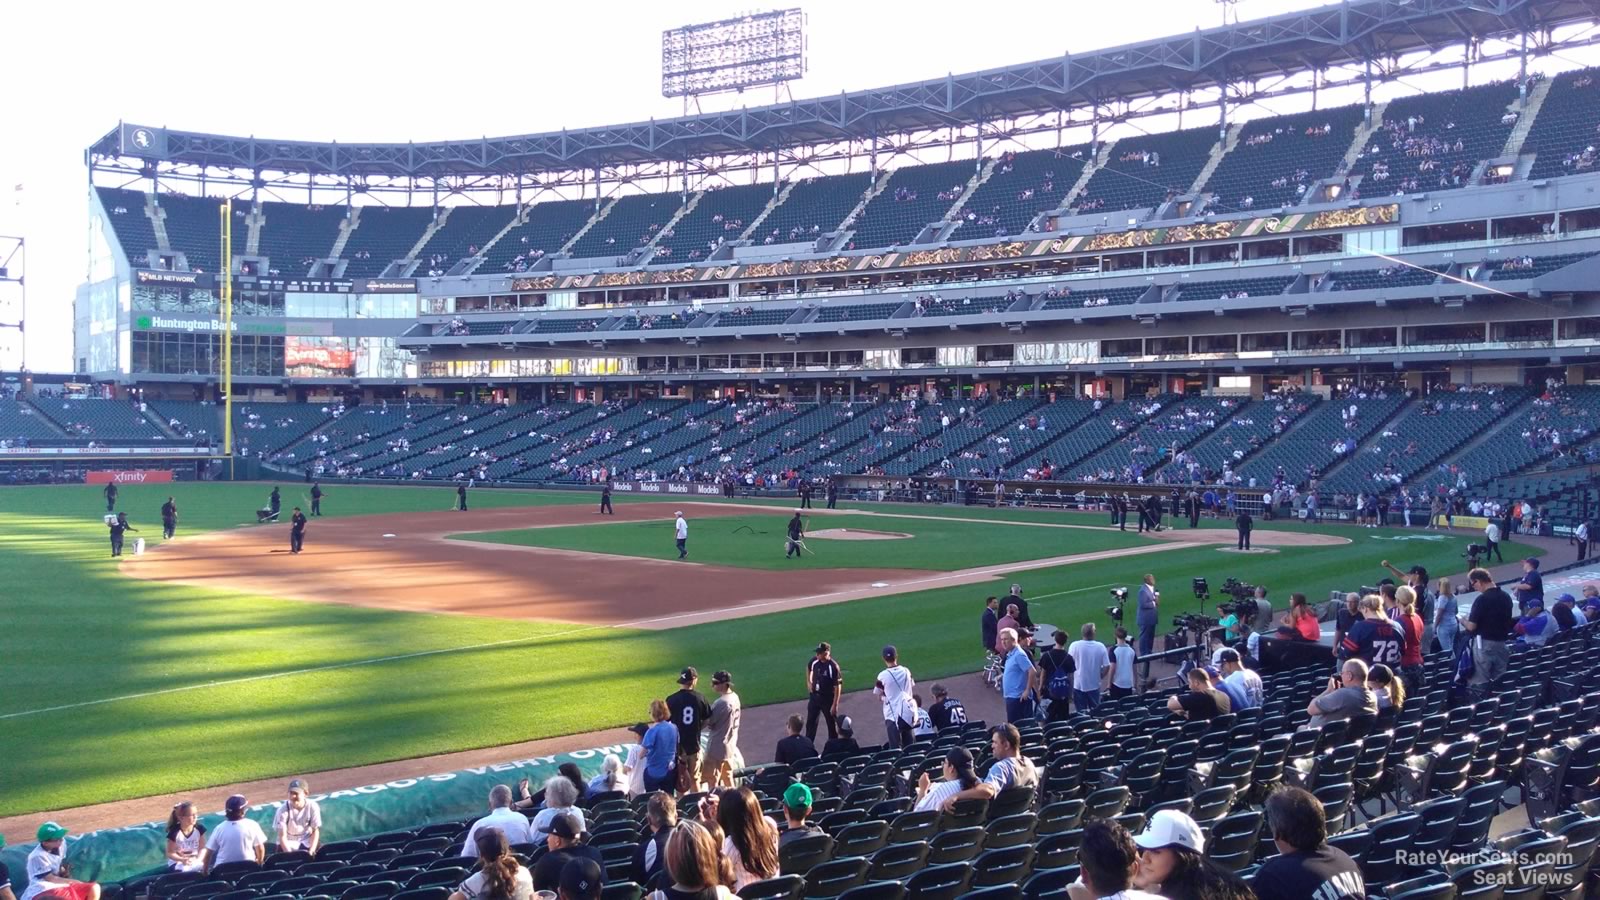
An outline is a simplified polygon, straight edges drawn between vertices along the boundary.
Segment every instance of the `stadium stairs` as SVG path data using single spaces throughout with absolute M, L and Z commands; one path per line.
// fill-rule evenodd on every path
M 583 469 L 592 467 L 605 457 L 629 448 L 624 444 L 645 440 L 666 430 L 661 422 L 675 410 L 685 405 L 681 400 L 639 400 L 631 403 L 619 412 L 610 413 L 595 423 L 591 436 L 607 431 L 613 432 L 610 438 L 585 446 L 575 446 L 568 442 L 556 447 L 542 460 L 527 463 L 522 469 L 510 473 L 508 481 L 539 481 L 576 480 Z M 570 432 L 565 436 L 572 437 L 575 432 Z
M 1432 471 L 1418 476 L 1413 485 L 1431 496 L 1441 489 L 1452 490 L 1457 482 L 1450 468 L 1466 473 L 1470 496 L 1495 479 L 1528 473 L 1554 458 L 1562 446 L 1579 451 L 1600 437 L 1600 387 L 1570 386 L 1561 389 L 1558 402 L 1548 404 L 1535 397 L 1513 415 L 1504 417 L 1497 427 L 1485 430 L 1457 448 Z M 1535 432 L 1542 427 L 1560 427 L 1566 436 L 1559 444 Z
M 296 468 L 323 458 L 336 465 L 349 465 L 357 462 L 364 456 L 384 449 L 383 439 L 392 436 L 404 436 L 407 431 L 428 427 L 429 421 L 454 409 L 450 406 L 429 404 L 405 404 L 395 403 L 386 408 L 375 403 L 347 408 L 335 419 L 327 423 L 312 436 L 282 449 L 278 454 L 278 462 Z
M 1072 469 L 1084 478 L 1097 477 L 1102 468 L 1118 472 L 1117 481 L 1124 468 L 1139 462 L 1146 472 L 1156 469 L 1166 458 L 1166 451 L 1181 451 L 1207 435 L 1221 423 L 1226 398 L 1162 395 L 1160 410 L 1143 417 L 1136 426 L 1128 429 L 1097 452 L 1075 463 Z M 1142 460 L 1135 455 L 1139 450 L 1144 452 Z
M 1202 474 L 1213 473 L 1220 475 L 1224 468 L 1236 470 L 1276 438 L 1273 429 L 1280 415 L 1288 419 L 1283 428 L 1286 435 L 1301 418 L 1314 408 L 1319 399 L 1314 394 L 1297 394 L 1290 398 L 1271 397 L 1256 401 L 1246 401 L 1227 413 L 1226 417 L 1213 430 L 1181 449 L 1196 460 Z M 1168 455 L 1146 472 L 1146 477 L 1164 483 L 1186 483 L 1191 480 L 1172 465 L 1173 457 Z M 1233 453 L 1243 447 L 1243 452 L 1236 461 Z M 1259 440 L 1259 445 L 1251 445 L 1252 439 Z M 1243 419 L 1251 424 L 1236 424 Z M 1303 411 L 1296 407 L 1304 403 Z
M 1406 400 L 1401 393 L 1363 399 L 1338 398 L 1316 405 L 1294 425 L 1252 457 L 1233 469 L 1244 479 L 1256 479 L 1256 484 L 1271 484 L 1280 467 L 1290 483 L 1305 486 L 1314 471 L 1318 478 L 1341 459 L 1333 453 L 1332 444 L 1342 438 L 1353 438 L 1359 445 L 1398 414 Z M 1356 428 L 1346 428 L 1342 415 L 1352 404 L 1358 408 Z
M 1036 411 L 1041 405 L 1038 400 L 1023 399 L 988 403 L 976 411 L 977 425 L 966 425 L 959 418 L 960 402 L 943 403 L 941 412 L 948 412 L 952 419 L 952 426 L 941 434 L 935 433 L 938 445 L 920 450 L 914 445 L 903 448 L 902 452 L 879 463 L 886 474 L 892 476 L 943 475 L 942 463 L 945 459 L 956 460 L 967 450 L 1005 433 L 1026 416 Z
M 1390 408 L 1378 403 L 1381 419 L 1368 428 L 1360 429 L 1358 434 L 1345 434 L 1356 439 L 1357 445 L 1353 450 L 1332 459 L 1331 463 L 1320 468 L 1319 483 L 1323 492 L 1333 493 L 1343 490 L 1373 489 L 1370 483 L 1356 482 L 1354 486 L 1335 489 L 1330 485 L 1342 479 L 1341 472 L 1363 453 L 1369 453 L 1382 443 L 1384 433 L 1395 429 L 1399 422 L 1413 411 L 1413 401 L 1401 395 L 1398 402 Z M 1367 403 L 1360 403 L 1361 421 L 1366 421 Z M 1345 401 L 1346 409 L 1351 404 Z M 1331 456 L 1331 442 L 1328 454 Z M 1335 401 L 1333 406 L 1340 405 Z
M 1522 389 L 1509 389 L 1490 396 L 1481 392 L 1436 392 L 1408 404 L 1406 409 L 1337 466 L 1330 469 L 1322 483 L 1323 489 L 1334 492 L 1389 491 L 1395 486 L 1393 482 L 1380 482 L 1377 477 L 1389 468 L 1404 483 L 1455 451 L 1464 435 L 1477 434 L 1507 417 L 1515 417 L 1522 406 L 1532 401 L 1530 395 Z M 1405 453 L 1413 444 L 1416 449 L 1409 456 Z
M 1087 187 L 1099 170 L 1105 167 L 1117 143 L 1115 139 L 1101 143 L 1087 163 L 1082 166 L 1076 180 L 1061 200 L 1059 207 L 1063 209 L 1076 208 Z
M 458 447 L 448 451 L 435 447 L 412 458 L 413 469 L 433 477 L 459 477 L 481 469 L 489 479 L 504 479 L 528 464 L 524 455 L 593 425 L 607 415 L 608 407 L 568 403 L 526 407 L 509 407 L 515 411 L 513 418 L 472 436 L 474 442 L 471 447 Z M 446 456 L 436 463 L 424 457 Z M 479 455 L 472 455 L 475 446 Z

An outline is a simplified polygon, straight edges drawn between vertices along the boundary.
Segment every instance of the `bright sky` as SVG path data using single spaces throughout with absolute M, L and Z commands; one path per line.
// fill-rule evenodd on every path
M 1132 6 L 1075 0 L 1031 7 L 954 7 L 947 10 L 854 0 L 786 0 L 762 6 L 716 0 L 685 4 L 615 0 L 598 4 L 489 2 L 415 10 L 373 3 L 290 0 L 261 8 L 192 0 L 165 3 L 142 15 L 126 4 L 26 3 L 7 8 L 6 51 L 0 58 L 8 139 L 0 142 L 0 235 L 22 235 L 28 244 L 28 365 L 37 372 L 70 370 L 72 350 L 72 300 L 86 268 L 87 177 L 82 150 L 122 120 L 191 131 L 306 140 L 379 141 L 456 139 L 517 134 L 672 117 L 681 112 L 681 101 L 660 97 L 660 33 L 666 28 L 799 4 L 807 12 L 809 74 L 793 88 L 795 97 L 825 96 L 1108 47 L 1221 24 L 1223 8 L 1211 0 L 1140 0 Z M 1247 20 L 1321 5 L 1313 0 L 1239 0 L 1239 16 Z M 11 339 L 0 331 L 0 370 L 18 365 Z M 706 108 L 731 108 L 736 98 L 708 99 Z M 749 103 L 769 103 L 771 92 L 761 89 Z

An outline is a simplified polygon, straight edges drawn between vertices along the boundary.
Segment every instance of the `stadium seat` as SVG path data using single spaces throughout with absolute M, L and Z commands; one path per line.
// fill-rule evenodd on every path
M 904 900 L 906 893 L 906 886 L 898 881 L 870 881 L 847 890 L 839 896 L 841 900 Z
M 815 866 L 832 858 L 834 854 L 835 839 L 831 836 L 826 834 L 816 834 L 799 838 L 781 846 L 779 856 L 780 870 L 783 874 L 805 875 Z
M 982 888 L 960 895 L 959 900 L 1019 900 L 1022 896 L 1021 888 L 1014 884 L 1007 884 Z
M 385 900 L 393 896 L 401 890 L 400 885 L 390 881 L 375 881 L 358 885 L 343 892 L 339 895 L 339 900 Z
M 806 890 L 806 880 L 798 874 L 785 874 L 774 878 L 753 882 L 739 891 L 740 900 L 800 900 Z
M 991 887 L 1009 884 L 1020 884 L 1030 872 L 1034 861 L 1034 847 L 1028 844 L 1020 844 L 997 849 L 986 849 L 973 860 L 974 873 L 970 883 L 972 887 Z
M 961 828 L 953 828 L 942 825 L 940 830 L 929 843 L 929 864 L 934 866 L 969 861 L 978 855 L 982 848 L 985 834 L 982 828 L 974 826 Z
M 451 893 L 450 889 L 443 887 L 425 887 L 427 888 L 404 889 L 394 894 L 392 900 L 446 900 Z
M 831 900 L 846 891 L 863 883 L 870 868 L 869 860 L 859 857 L 836 858 L 820 863 L 807 871 L 803 896 L 807 900 Z
M 971 867 L 963 862 L 943 865 L 930 865 L 911 876 L 906 883 L 908 894 L 921 900 L 954 900 L 966 891 L 972 872 Z
M 868 881 L 903 881 L 926 866 L 930 847 L 925 841 L 916 841 L 908 843 L 891 844 L 879 849 L 872 857 L 868 877 Z

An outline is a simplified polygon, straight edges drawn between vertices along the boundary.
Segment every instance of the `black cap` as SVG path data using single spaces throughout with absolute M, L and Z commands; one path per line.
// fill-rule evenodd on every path
M 596 900 L 600 897 L 603 879 L 603 875 L 600 865 L 589 857 L 573 857 L 562 868 L 559 881 L 560 895 L 577 900 Z
M 548 833 L 561 837 L 574 840 L 580 837 L 582 833 L 582 829 L 576 816 L 571 813 L 561 812 L 551 818 L 548 828 Z
M 718 670 L 712 677 L 712 683 L 715 685 L 732 685 L 731 673 L 724 670 Z
M 686 685 L 698 679 L 698 672 L 693 666 L 686 667 L 682 670 L 678 679 L 678 683 L 682 685 Z
M 815 649 L 814 653 L 818 653 L 831 652 L 831 645 L 825 641 L 819 643 Z
M 643 737 L 648 731 L 650 726 L 645 723 L 637 723 L 628 727 L 628 731 L 638 736 Z

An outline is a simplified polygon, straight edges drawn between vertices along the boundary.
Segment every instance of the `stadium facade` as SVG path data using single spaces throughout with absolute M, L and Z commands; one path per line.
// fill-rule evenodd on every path
M 971 75 L 736 112 L 521 137 L 431 144 L 347 145 L 223 137 L 122 123 L 87 150 L 93 183 L 90 276 L 76 300 L 77 370 L 98 380 L 177 397 L 215 397 L 221 342 L 219 196 L 232 199 L 233 375 L 239 399 L 305 398 L 335 393 L 538 401 L 774 394 L 809 399 L 894 395 L 915 384 L 947 396 L 1008 388 L 1112 396 L 1326 386 L 1341 382 L 1522 384 L 1548 377 L 1586 382 L 1600 329 L 1600 304 L 1591 288 L 1600 260 L 1600 174 L 1593 174 L 1600 94 L 1585 70 L 1528 79 L 1527 57 L 1593 42 L 1586 5 L 1556 0 L 1373 0 Z M 1270 80 L 1302 94 L 1362 90 L 1363 102 L 1241 122 L 1230 95 Z M 1374 82 L 1441 67 L 1458 50 L 1464 87 L 1369 103 Z M 1181 98 L 1190 128 L 1110 138 L 1117 126 L 1160 97 Z M 1525 77 L 1473 84 L 1468 60 L 1484 63 L 1490 44 Z M 946 161 L 893 165 L 898 156 L 946 145 Z

